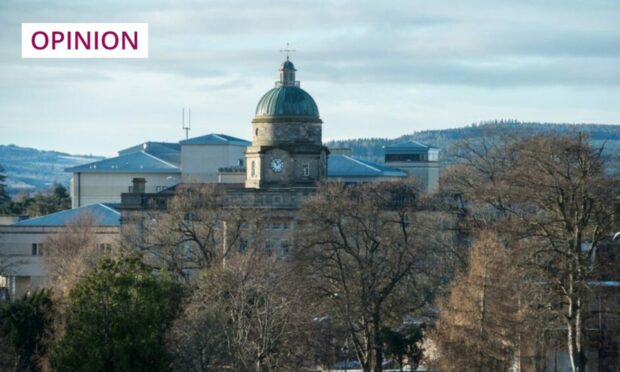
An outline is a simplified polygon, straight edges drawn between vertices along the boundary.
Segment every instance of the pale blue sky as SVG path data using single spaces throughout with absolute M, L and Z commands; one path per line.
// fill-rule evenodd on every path
M 303 88 L 316 99 L 324 124 L 324 140 L 357 137 L 394 137 L 419 130 L 454 127 L 496 118 L 554 122 L 620 123 L 620 1 L 503 1 L 499 0 L 385 1 L 259 1 L 237 0 L 205 1 L 4 1 L 0 5 L 0 143 L 82 153 L 113 155 L 115 151 L 146 140 L 177 141 L 185 136 L 180 127 L 181 106 L 192 107 L 194 137 L 214 131 L 250 139 L 250 124 L 256 104 L 277 78 L 277 69 L 284 57 L 278 52 L 288 42 L 298 51 L 292 55 Z M 149 22 L 150 34 L 150 58 L 146 60 L 21 60 L 20 24 L 24 22 Z

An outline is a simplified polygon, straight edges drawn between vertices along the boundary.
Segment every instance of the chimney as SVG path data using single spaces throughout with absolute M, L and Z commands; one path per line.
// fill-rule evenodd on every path
M 145 193 L 145 188 L 146 180 L 143 178 L 133 178 L 132 181 L 132 193 L 137 193 L 141 194 Z

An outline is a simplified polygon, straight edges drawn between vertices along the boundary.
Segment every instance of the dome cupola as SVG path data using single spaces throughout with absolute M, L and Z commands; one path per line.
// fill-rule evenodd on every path
M 281 64 L 280 69 L 280 81 L 276 82 L 276 86 L 299 86 L 299 82 L 295 81 L 295 72 L 296 70 L 293 63 L 290 61 L 288 55 L 286 61 Z
M 295 74 L 296 70 L 294 65 L 288 58 L 280 65 L 280 80 L 276 82 L 275 87 L 267 92 L 259 101 L 255 113 L 255 118 L 268 117 L 296 117 L 319 118 L 319 113 L 318 108 L 313 98 L 307 92 L 300 88 L 300 82 L 295 80 Z
M 247 147 L 245 152 L 246 164 L 246 188 L 295 187 L 315 187 L 317 182 L 327 177 L 327 162 L 328 150 L 322 143 L 322 121 L 319 116 L 318 108 L 313 98 L 307 92 L 300 88 L 300 83 L 295 80 L 296 68 L 287 55 L 286 60 L 279 66 L 279 78 L 274 88 L 265 93 L 258 103 L 252 123 L 252 145 Z

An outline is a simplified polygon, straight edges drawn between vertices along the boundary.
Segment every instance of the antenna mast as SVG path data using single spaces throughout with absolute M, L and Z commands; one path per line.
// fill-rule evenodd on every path
M 192 109 L 188 108 L 188 120 L 187 125 L 186 127 L 185 116 L 185 109 L 183 106 L 182 113 L 182 130 L 184 130 L 186 135 L 186 139 L 190 138 L 189 137 L 189 131 L 191 128 L 191 110 Z

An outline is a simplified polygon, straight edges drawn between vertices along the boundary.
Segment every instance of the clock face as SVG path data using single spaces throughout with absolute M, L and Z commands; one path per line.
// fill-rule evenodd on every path
M 279 173 L 283 171 L 284 167 L 284 161 L 281 159 L 276 158 L 271 161 L 271 168 L 274 172 Z

